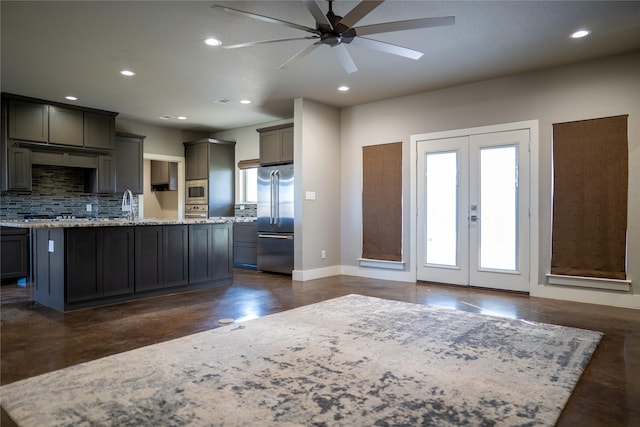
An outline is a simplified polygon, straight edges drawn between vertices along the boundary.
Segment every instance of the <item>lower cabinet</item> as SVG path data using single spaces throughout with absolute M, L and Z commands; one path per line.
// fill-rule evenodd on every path
M 188 229 L 186 225 L 171 225 L 169 226 L 148 226 L 136 227 L 135 234 L 135 291 L 138 292 L 180 286 L 186 286 L 188 282 Z
M 221 224 L 197 224 L 189 225 L 189 284 L 228 279 L 232 278 L 233 274 L 233 223 L 223 223 Z
M 132 294 L 134 290 L 134 266 L 133 262 L 134 246 L 134 227 L 117 227 L 97 228 L 72 228 L 66 229 L 65 236 L 66 262 L 66 302 L 75 302 L 127 294 Z
M 16 229 L 7 227 L 3 227 L 0 231 L 0 244 L 1 262 L 0 275 L 1 279 L 24 278 L 29 275 L 29 233 L 27 229 Z
M 254 222 L 239 222 L 234 224 L 234 266 L 242 268 L 256 268 L 257 262 L 257 224 Z
M 51 228 L 35 228 L 32 232 L 35 292 L 34 297 L 37 302 L 61 311 L 140 298 L 147 296 L 211 286 L 231 285 L 233 278 L 233 223 L 210 223 L 206 224 L 193 224 Z

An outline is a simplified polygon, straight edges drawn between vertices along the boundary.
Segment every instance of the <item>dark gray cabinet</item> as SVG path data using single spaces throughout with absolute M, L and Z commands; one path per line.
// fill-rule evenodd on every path
M 83 147 L 84 143 L 84 128 L 83 111 L 55 106 L 49 106 L 49 142 L 55 144 Z
M 8 113 L 9 117 L 8 136 L 11 139 L 40 142 L 48 142 L 49 138 L 49 106 L 45 104 L 15 100 L 9 100 L 9 104 Z
M 167 226 L 150 226 L 136 227 L 135 234 L 135 291 L 139 292 L 179 286 L 186 286 L 188 282 L 188 229 L 186 225 L 169 225 Z
M 119 194 L 128 189 L 135 194 L 142 194 L 144 191 L 143 178 L 143 145 L 145 136 L 132 134 L 121 133 L 117 133 L 115 141 L 115 192 Z
M 31 191 L 32 188 L 30 150 L 25 148 L 9 147 L 7 153 L 8 191 Z
M 29 276 L 29 233 L 28 229 L 19 229 L 3 227 L 0 231 L 1 279 L 21 278 Z
M 208 179 L 209 177 L 209 161 L 208 142 L 201 142 L 199 143 L 195 143 L 185 144 L 185 180 Z
M 189 283 L 194 284 L 228 279 L 233 277 L 233 228 L 231 223 L 225 223 L 223 224 L 199 224 L 189 225 Z
M 109 150 L 114 149 L 115 139 L 115 122 L 114 117 L 110 115 L 87 112 L 84 112 L 84 146 L 88 148 L 104 149 Z
M 187 180 L 208 179 L 208 212 L 210 217 L 229 217 L 234 216 L 235 188 L 235 142 L 217 140 L 209 138 L 195 141 L 185 142 L 185 176 Z
M 94 169 L 87 169 L 85 173 L 85 192 L 92 193 L 112 194 L 116 192 L 116 160 L 114 156 L 101 155 L 97 157 L 97 167 Z
M 108 151 L 114 149 L 115 119 L 117 113 L 36 99 L 7 94 L 4 98 L 8 99 L 8 138 L 15 141 L 23 141 L 81 148 L 93 152 L 97 150 Z
M 182 224 L 90 227 L 36 228 L 32 229 L 34 288 L 35 301 L 61 311 L 135 299 L 201 288 L 228 285 L 233 282 L 233 223 L 207 223 L 190 225 Z
M 69 228 L 65 230 L 65 242 L 66 302 L 70 303 L 134 293 L 134 227 L 116 227 L 96 228 Z
M 239 222 L 234 224 L 234 243 L 233 247 L 234 251 L 234 266 L 244 268 L 255 268 L 257 264 L 257 224 L 254 222 Z
M 163 227 L 163 233 L 162 258 L 164 287 L 186 286 L 189 282 L 188 271 L 188 226 L 184 225 L 168 225 Z
M 256 130 L 260 133 L 260 148 L 260 164 L 265 165 L 270 165 L 288 163 L 293 162 L 294 158 L 293 148 L 294 144 L 293 131 L 293 127 L 290 123 L 286 125 L 276 126 Z

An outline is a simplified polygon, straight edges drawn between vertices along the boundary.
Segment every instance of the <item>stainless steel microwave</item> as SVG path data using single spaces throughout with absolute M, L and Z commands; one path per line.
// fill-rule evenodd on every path
M 208 204 L 208 180 L 191 180 L 186 182 L 186 197 L 185 204 Z

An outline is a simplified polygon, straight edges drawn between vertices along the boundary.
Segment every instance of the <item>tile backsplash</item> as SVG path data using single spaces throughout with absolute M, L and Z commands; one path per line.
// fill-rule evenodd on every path
M 93 194 L 84 192 L 85 174 L 85 169 L 66 167 L 42 165 L 32 165 L 32 194 L 7 193 L 0 196 L 0 219 L 22 219 L 26 215 L 50 215 L 59 216 L 66 215 L 80 217 L 120 217 L 124 215 L 122 211 L 122 194 Z M 134 197 L 134 212 L 137 212 L 137 197 Z M 89 213 L 86 208 L 90 203 L 92 209 Z
M 256 217 L 257 215 L 257 205 L 255 204 L 250 204 L 244 203 L 246 204 L 236 204 L 235 207 L 235 216 L 238 217 Z

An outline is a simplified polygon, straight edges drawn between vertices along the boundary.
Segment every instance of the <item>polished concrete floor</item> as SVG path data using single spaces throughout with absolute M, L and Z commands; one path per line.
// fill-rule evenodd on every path
M 236 270 L 232 286 L 153 298 L 146 300 L 80 310 L 63 314 L 32 302 L 30 289 L 7 284 L 1 287 L 1 314 L 0 383 L 4 384 L 139 347 L 218 327 L 220 319 L 247 320 L 336 297 L 353 293 L 460 310 L 602 331 L 605 335 L 559 419 L 558 426 L 640 426 L 640 311 L 528 297 L 520 294 L 421 283 L 417 284 L 341 276 L 298 283 L 285 276 L 265 274 L 249 270 Z M 2 410 L 2 426 L 14 425 Z

